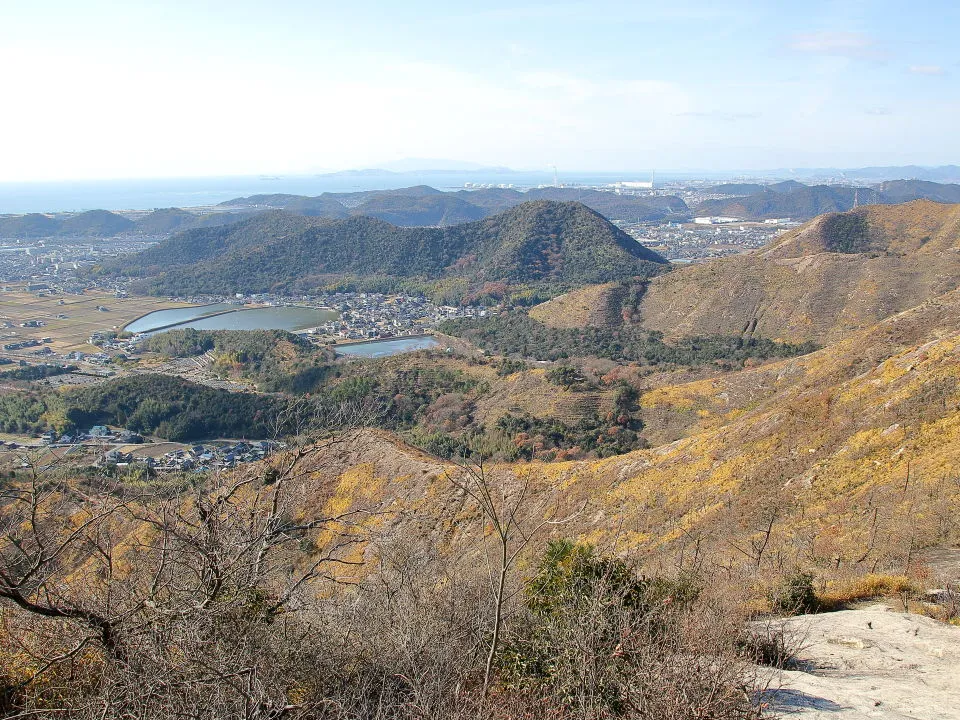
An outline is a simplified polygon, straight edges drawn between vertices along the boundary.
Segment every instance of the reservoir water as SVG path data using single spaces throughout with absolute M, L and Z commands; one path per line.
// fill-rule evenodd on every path
M 389 339 L 339 345 L 335 347 L 336 353 L 342 356 L 352 357 L 375 358 L 389 356 L 411 351 L 439 347 L 440 343 L 430 336 L 416 336 L 410 337 Z
M 237 308 L 239 306 L 223 303 L 208 305 L 194 306 L 156 311 L 138 318 L 124 327 L 125 331 L 136 333 L 149 331 L 160 327 L 192 320 L 209 314 Z
M 291 306 L 248 308 L 230 304 L 221 303 L 201 306 L 193 306 L 152 312 L 124 326 L 126 331 L 149 334 L 175 329 L 192 328 L 200 330 L 254 330 L 277 329 L 295 331 L 318 326 L 337 318 L 339 313 L 331 309 Z M 344 344 L 335 346 L 336 353 L 344 357 L 379 358 L 417 350 L 439 347 L 440 343 L 434 337 L 422 335 Z
M 318 326 L 337 318 L 338 314 L 335 310 L 295 306 L 282 306 L 245 309 L 228 303 L 158 311 L 147 315 L 126 326 L 125 330 L 132 332 L 154 332 L 160 328 L 164 330 L 190 328 L 205 330 L 257 330 L 276 329 L 294 331 Z

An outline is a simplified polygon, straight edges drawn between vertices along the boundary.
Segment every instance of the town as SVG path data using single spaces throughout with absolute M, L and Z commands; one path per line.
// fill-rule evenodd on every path
M 741 253 L 761 247 L 793 228 L 802 224 L 789 218 L 760 222 L 744 222 L 736 218 L 697 217 L 692 223 L 669 222 L 660 224 L 646 223 L 616 223 L 641 244 L 654 250 L 673 262 L 697 262 Z
M 52 430 L 39 436 L 34 444 L 23 444 L 11 441 L 0 441 L 0 451 L 13 452 L 34 450 L 44 447 L 51 455 L 47 463 L 68 457 L 75 461 L 86 454 L 95 467 L 122 469 L 132 467 L 143 467 L 152 472 L 204 472 L 234 467 L 238 465 L 262 460 L 272 453 L 285 448 L 286 443 L 267 440 L 220 441 L 186 445 L 146 439 L 139 433 L 125 429 L 113 429 L 106 426 L 97 425 L 87 429 L 60 434 Z

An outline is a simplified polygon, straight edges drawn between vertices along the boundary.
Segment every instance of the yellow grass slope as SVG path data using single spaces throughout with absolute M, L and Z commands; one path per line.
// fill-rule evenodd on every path
M 859 254 L 827 252 L 823 216 L 757 252 L 680 269 L 653 279 L 640 307 L 641 323 L 645 328 L 662 331 L 669 336 L 743 333 L 796 342 L 810 340 L 825 343 L 840 339 L 852 331 L 866 328 L 884 318 L 953 289 L 960 285 L 960 206 L 918 201 L 894 206 L 869 206 L 853 211 L 866 219 L 875 251 Z
M 625 289 L 618 283 L 605 283 L 607 284 L 589 286 L 566 293 L 530 309 L 528 316 L 550 327 L 559 328 L 598 327 L 620 323 L 619 311 Z
M 647 554 L 651 562 L 676 557 L 682 548 L 712 549 L 716 557 L 746 555 L 772 512 L 777 517 L 765 560 L 788 569 L 793 564 L 862 571 L 903 570 L 914 563 L 924 547 L 956 541 L 960 514 L 960 290 L 899 315 L 814 354 L 715 379 L 657 389 L 643 396 L 643 405 L 693 408 L 688 436 L 659 447 L 601 461 L 519 465 L 499 468 L 498 472 L 528 474 L 538 487 L 555 494 L 561 509 L 587 508 L 572 522 L 554 532 L 600 542 L 612 542 Z M 425 533 L 455 546 L 468 547 L 475 539 L 477 517 L 445 477 L 451 467 L 401 445 L 387 435 L 368 435 L 343 455 L 317 466 L 317 482 L 337 489 L 339 507 L 368 507 L 389 511 L 389 532 L 409 536 Z M 370 478 L 361 494 L 354 483 L 344 483 L 344 469 L 363 465 Z

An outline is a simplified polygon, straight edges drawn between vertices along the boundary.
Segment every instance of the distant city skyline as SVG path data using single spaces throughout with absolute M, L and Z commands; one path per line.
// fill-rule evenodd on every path
M 945 0 L 915 3 L 815 0 L 802 4 L 753 0 L 661 3 L 612 1 L 537 3 L 490 1 L 480 7 L 428 1 L 354 3 L 296 0 L 139 3 L 98 0 L 82 3 L 40 0 L 6 6 L 0 32 L 5 106 L 0 116 L 0 182 L 307 173 L 388 166 L 405 158 L 446 158 L 475 165 L 546 171 L 552 165 L 576 172 L 634 172 L 653 168 L 680 171 L 960 163 L 960 141 L 954 129 L 960 110 L 960 52 L 955 43 L 960 7 Z

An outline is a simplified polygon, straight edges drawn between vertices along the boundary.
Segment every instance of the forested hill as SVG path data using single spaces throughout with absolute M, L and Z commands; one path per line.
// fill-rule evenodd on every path
M 134 221 L 123 215 L 103 210 L 93 210 L 77 213 L 59 213 L 49 214 L 33 213 L 21 215 L 0 215 L 0 238 L 28 239 L 58 237 L 102 238 L 123 235 L 168 235 L 174 232 L 199 227 L 208 227 L 236 222 L 251 216 L 251 211 L 225 212 L 201 214 L 178 208 L 155 209 Z M 305 212 L 301 214 L 317 214 Z
M 120 215 L 103 210 L 92 210 L 87 212 L 50 215 L 36 213 L 0 217 L 0 237 L 24 238 L 63 236 L 108 237 L 133 230 L 135 226 L 133 222 Z
M 229 227 L 196 229 L 184 232 L 146 251 L 105 268 L 109 272 L 122 272 L 147 279 L 142 288 L 160 294 L 258 292 L 318 289 L 338 279 L 375 277 L 397 280 L 456 281 L 465 293 L 492 284 L 523 287 L 562 289 L 627 277 L 656 275 L 667 261 L 645 248 L 600 215 L 579 203 L 539 201 L 523 204 L 485 220 L 442 228 L 401 228 L 373 218 L 357 217 L 341 220 L 302 217 L 280 212 L 264 214 Z
M 753 194 L 729 199 L 706 200 L 694 210 L 695 214 L 705 216 L 713 215 L 730 216 L 748 219 L 760 219 L 786 217 L 797 219 L 806 219 L 830 212 L 846 211 L 852 208 L 859 190 L 859 198 L 862 203 L 873 202 L 873 191 L 867 188 L 854 188 L 822 185 L 801 187 L 783 191 L 767 188 Z

